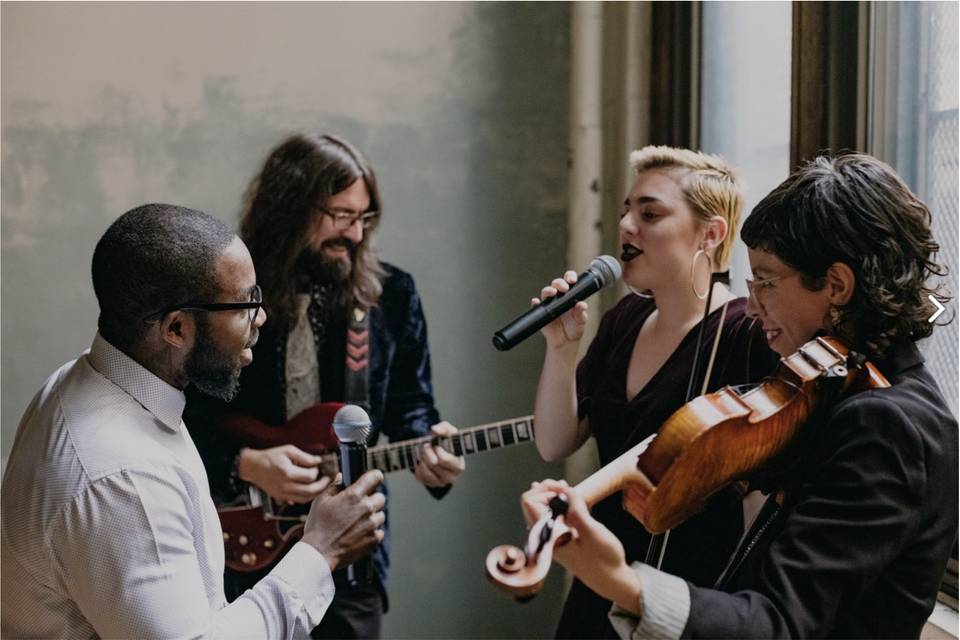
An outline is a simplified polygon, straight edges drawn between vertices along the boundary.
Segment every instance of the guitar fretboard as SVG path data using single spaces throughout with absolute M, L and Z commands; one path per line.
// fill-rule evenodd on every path
M 419 462 L 423 445 L 428 443 L 440 447 L 456 456 L 463 456 L 531 441 L 534 437 L 533 424 L 533 415 L 520 418 L 464 429 L 452 436 L 446 437 L 428 436 L 398 443 L 378 446 L 368 450 L 368 467 L 379 469 L 385 473 L 399 470 L 412 468 Z

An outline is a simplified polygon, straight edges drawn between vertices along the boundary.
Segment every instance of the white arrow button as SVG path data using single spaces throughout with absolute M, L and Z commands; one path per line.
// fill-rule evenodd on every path
M 941 304 L 937 298 L 931 294 L 932 295 L 928 295 L 928 299 L 934 304 L 937 309 L 934 313 L 928 320 L 928 322 L 932 323 L 945 311 L 945 307 Z

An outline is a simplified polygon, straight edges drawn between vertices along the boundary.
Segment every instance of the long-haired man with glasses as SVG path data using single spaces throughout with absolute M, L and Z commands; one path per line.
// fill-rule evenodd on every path
M 335 594 L 331 571 L 370 551 L 383 537 L 383 497 L 374 491 L 382 475 L 373 470 L 341 493 L 327 480 L 311 506 L 302 539 L 283 562 L 229 606 L 223 588 L 224 554 L 222 533 L 201 460 L 181 418 L 188 384 L 224 400 L 235 396 L 241 368 L 249 364 L 265 315 L 251 257 L 243 242 L 222 223 L 204 213 L 172 205 L 150 204 L 131 210 L 114 222 L 97 244 L 92 263 L 93 286 L 100 306 L 99 330 L 89 350 L 51 375 L 22 417 L 2 484 L 0 630 L 2 637 L 107 637 L 130 638 L 244 637 L 285 638 L 305 635 L 323 616 Z
M 410 275 L 377 258 L 372 241 L 380 220 L 381 202 L 375 174 L 363 156 L 347 141 L 329 134 L 297 134 L 286 139 L 271 152 L 247 190 L 239 233 L 250 249 L 265 294 L 264 303 L 271 319 L 261 332 L 253 365 L 243 371 L 239 396 L 230 404 L 213 407 L 191 402 L 187 424 L 195 433 L 215 497 L 224 503 L 234 502 L 246 484 L 255 485 L 280 502 L 299 503 L 312 499 L 317 490 L 319 458 L 290 444 L 264 450 L 236 446 L 208 436 L 205 426 L 221 412 L 239 413 L 276 426 L 319 402 L 347 402 L 367 407 L 374 429 L 371 442 L 382 432 L 395 442 L 431 434 L 450 435 L 457 429 L 441 421 L 434 405 L 426 325 L 420 299 Z M 371 585 L 351 586 L 336 573 L 337 596 L 314 637 L 373 638 L 380 636 L 381 616 L 386 607 L 387 551 L 382 544 L 374 554 L 375 577 Z M 464 468 L 464 460 L 430 445 L 423 450 L 414 474 L 434 496 L 441 497 Z M 261 574 L 227 571 L 227 597 L 240 595 Z M 348 353 L 348 335 L 368 335 L 366 344 Z

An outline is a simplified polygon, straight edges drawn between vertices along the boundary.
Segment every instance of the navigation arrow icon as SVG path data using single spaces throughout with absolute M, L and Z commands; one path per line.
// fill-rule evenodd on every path
M 945 308 L 935 296 L 931 294 L 932 295 L 928 295 L 928 299 L 934 304 L 937 309 L 934 313 L 928 320 L 928 322 L 933 323 L 945 310 Z

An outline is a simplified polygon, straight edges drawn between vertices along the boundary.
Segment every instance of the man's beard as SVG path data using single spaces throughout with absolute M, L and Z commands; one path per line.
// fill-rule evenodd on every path
M 346 286 L 349 282 L 352 274 L 352 264 L 356 255 L 357 245 L 347 238 L 333 238 L 323 242 L 319 248 L 308 247 L 301 254 L 298 260 L 298 266 L 305 275 L 324 284 L 330 284 L 336 287 Z M 347 252 L 348 259 L 328 257 L 324 250 L 329 248 L 344 248 Z
M 198 316 L 196 325 L 197 329 L 195 344 L 185 364 L 185 372 L 189 381 L 201 392 L 228 402 L 234 399 L 239 391 L 240 368 L 230 356 L 219 349 L 214 342 L 208 321 L 204 316 Z M 251 343 L 255 342 L 255 336 L 251 336 Z
M 332 298 L 331 303 L 336 307 L 347 306 L 352 296 L 351 289 L 353 265 L 357 250 L 357 245 L 345 237 L 324 241 L 319 249 L 307 248 L 301 254 L 298 260 L 298 267 L 301 274 L 311 281 L 323 285 L 329 285 L 332 292 Z M 323 250 L 333 247 L 343 247 L 347 249 L 347 259 L 328 257 Z

